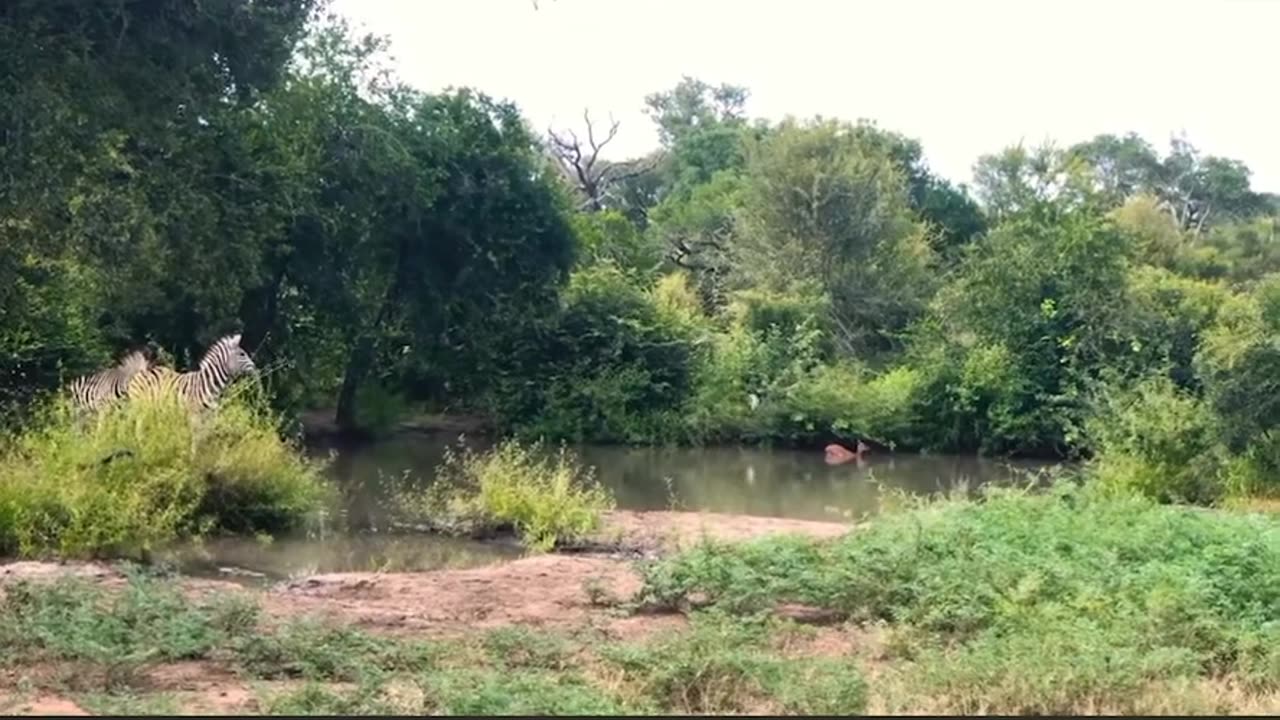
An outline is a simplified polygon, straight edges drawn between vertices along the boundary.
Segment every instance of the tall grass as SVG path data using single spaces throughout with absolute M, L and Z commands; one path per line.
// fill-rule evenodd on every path
M 318 463 L 309 460 L 280 438 L 274 417 L 260 399 L 241 392 L 228 397 L 219 411 L 195 419 L 174 402 L 138 401 L 123 404 L 80 422 L 65 402 L 53 402 L 20 434 L 5 440 L 0 458 L 0 555 L 80 557 L 144 553 L 176 539 L 217 529 L 268 532 L 289 529 L 325 506 L 331 495 Z
M 526 445 L 516 440 L 505 440 L 487 452 L 448 448 L 432 484 L 422 491 L 401 485 L 392 489 L 392 505 L 397 514 L 449 533 L 481 535 L 513 529 L 525 545 L 537 551 L 551 550 L 556 544 L 576 541 L 599 528 L 604 513 L 614 508 L 614 496 L 594 479 L 592 468 L 583 468 L 574 455 L 562 447 L 557 454 L 546 453 L 538 443 Z

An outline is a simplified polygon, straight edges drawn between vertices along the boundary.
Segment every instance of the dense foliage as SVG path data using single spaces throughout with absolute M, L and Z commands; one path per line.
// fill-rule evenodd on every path
M 325 409 L 347 430 L 384 427 L 410 407 L 486 413 L 502 430 L 549 438 L 628 442 L 867 441 L 897 448 L 1097 457 L 1098 474 L 1172 498 L 1211 500 L 1229 491 L 1264 492 L 1280 465 L 1273 404 L 1280 332 L 1278 198 L 1254 191 L 1245 164 L 1202 154 L 1181 138 L 1163 154 L 1136 135 L 1103 135 L 1071 147 L 1005 148 L 977 162 L 974 188 L 954 185 L 929 171 L 920 143 L 869 122 L 790 118 L 775 124 L 746 116 L 747 89 L 689 78 L 644 100 L 663 145 L 649 156 L 619 163 L 598 159 L 602 128 L 579 133 L 592 147 L 539 138 L 512 104 L 466 89 L 430 95 L 405 86 L 386 68 L 383 40 L 355 37 L 316 0 L 205 3 L 153 0 L 100 7 L 63 1 L 9 3 L 0 17 L 0 413 L 10 426 L 25 422 L 38 398 L 136 344 L 152 340 L 186 365 L 228 327 L 242 327 L 280 410 Z

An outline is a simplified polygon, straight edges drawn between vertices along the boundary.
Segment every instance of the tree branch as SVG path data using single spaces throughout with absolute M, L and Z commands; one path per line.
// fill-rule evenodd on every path
M 552 152 L 563 170 L 575 183 L 578 189 L 586 198 L 583 207 L 596 211 L 603 209 L 609 183 L 617 182 L 620 178 L 611 172 L 613 165 L 606 163 L 603 168 L 598 167 L 601 151 L 616 137 L 620 124 L 610 116 L 611 123 L 608 131 L 603 139 L 598 139 L 588 110 L 584 110 L 583 118 L 586 124 L 586 146 L 571 128 L 559 134 L 553 129 L 548 130 Z

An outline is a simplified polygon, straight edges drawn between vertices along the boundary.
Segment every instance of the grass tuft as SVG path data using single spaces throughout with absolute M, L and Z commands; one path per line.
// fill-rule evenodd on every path
M 485 535 L 514 529 L 525 546 L 538 551 L 547 551 L 558 545 L 579 540 L 600 527 L 603 515 L 615 506 L 613 496 L 596 481 L 590 468 L 583 468 L 572 454 L 564 448 L 554 455 L 543 452 L 537 444 L 526 446 L 515 440 L 509 440 L 482 454 L 464 447 L 459 452 L 449 447 L 432 483 L 424 492 L 401 487 L 394 489 L 392 503 L 398 513 L 414 521 L 424 521 L 436 528 L 455 534 Z

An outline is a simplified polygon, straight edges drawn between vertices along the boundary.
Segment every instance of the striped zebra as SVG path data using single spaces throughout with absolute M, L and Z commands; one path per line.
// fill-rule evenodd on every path
M 74 407 L 83 414 L 93 412 L 106 405 L 117 401 L 126 396 L 131 382 L 138 374 L 148 371 L 152 366 L 151 359 L 144 350 L 133 350 L 122 357 L 116 365 L 93 374 L 81 376 L 73 380 L 69 386 L 70 397 Z
M 176 397 L 184 401 L 190 410 L 214 410 L 217 406 L 220 395 L 233 380 L 242 375 L 256 372 L 257 368 L 248 354 L 240 345 L 241 335 L 235 334 L 218 339 L 201 358 L 197 370 L 179 373 L 168 367 L 155 366 L 135 375 L 128 389 L 129 398 L 149 398 Z

